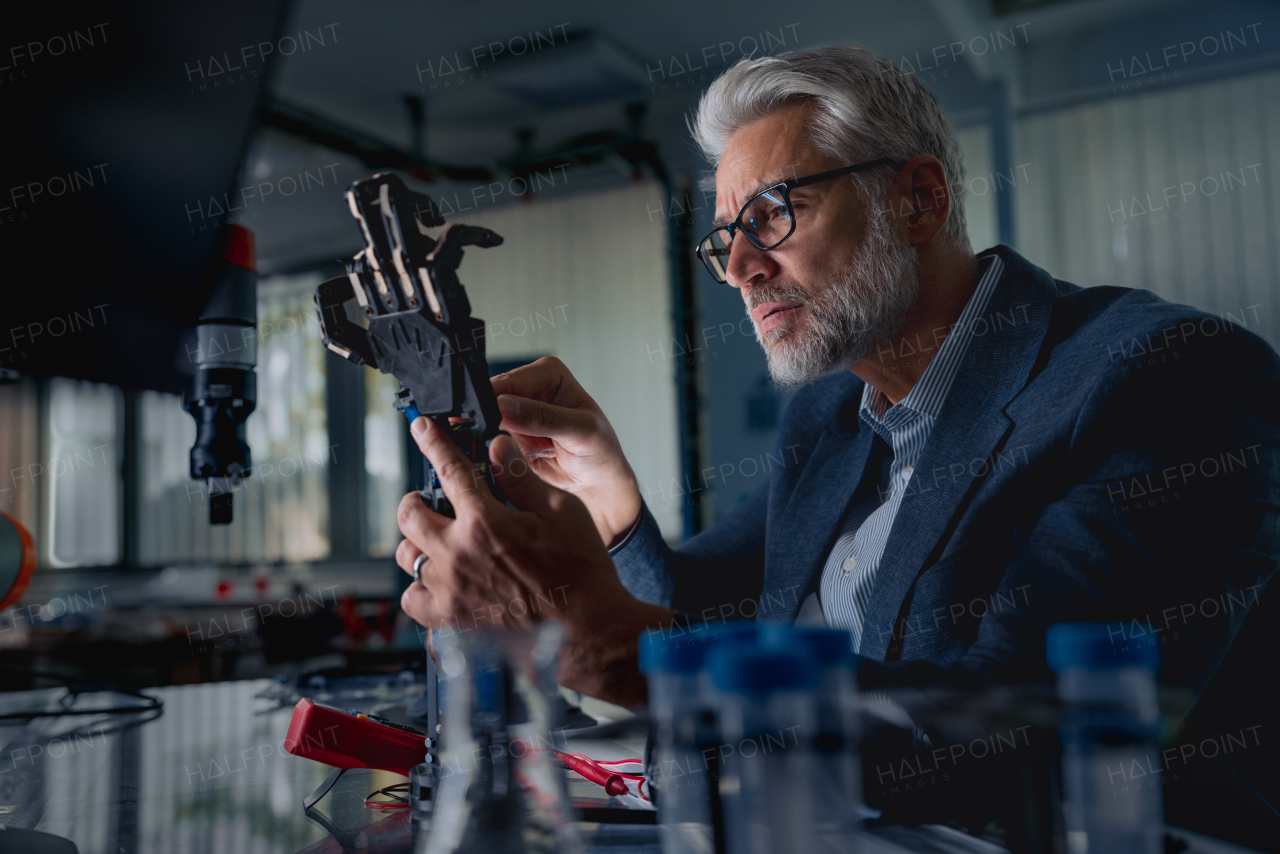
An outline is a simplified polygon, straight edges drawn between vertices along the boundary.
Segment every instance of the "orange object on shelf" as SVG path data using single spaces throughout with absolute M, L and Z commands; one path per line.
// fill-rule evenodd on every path
M 36 566 L 36 551 L 33 537 L 19 521 L 8 513 L 0 511 L 0 573 L 0 612 L 17 602 L 27 589 Z

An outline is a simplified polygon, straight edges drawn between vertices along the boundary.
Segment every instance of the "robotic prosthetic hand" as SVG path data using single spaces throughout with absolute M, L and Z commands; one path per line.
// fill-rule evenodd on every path
M 456 273 L 466 245 L 490 247 L 502 244 L 502 238 L 488 229 L 458 224 L 446 225 L 431 197 L 410 191 L 397 175 L 384 173 L 353 183 L 344 194 L 365 246 L 347 266 L 347 275 L 329 280 L 318 288 L 314 297 L 323 342 L 330 350 L 358 365 L 367 365 L 394 376 L 400 384 L 395 405 L 411 421 L 425 415 L 446 431 L 476 465 L 496 498 L 505 503 L 488 462 L 488 444 L 496 437 L 501 417 L 489 378 L 482 319 L 470 317 L 470 303 Z M 438 679 L 432 656 L 427 656 L 427 692 L 408 712 L 427 726 L 423 763 L 412 767 L 414 813 L 431 801 L 439 765 L 438 740 L 442 725 Z M 429 460 L 424 457 L 424 501 L 436 512 L 449 517 L 456 515 Z M 331 787 L 342 771 L 336 770 L 306 801 L 313 804 Z M 352 319 L 347 310 L 353 302 L 364 321 Z M 435 240 L 428 230 L 444 226 Z
M 315 298 L 323 341 L 330 350 L 359 365 L 364 364 L 394 376 L 402 385 L 395 404 L 411 422 L 423 414 L 449 433 L 467 456 L 475 462 L 498 500 L 503 500 L 488 462 L 488 445 L 497 434 L 501 417 L 490 382 L 485 351 L 485 321 L 470 316 L 470 303 L 455 273 L 467 244 L 486 248 L 502 244 L 502 237 L 485 228 L 446 223 L 430 196 L 409 190 L 397 175 L 381 173 L 351 185 L 345 193 L 349 208 L 359 227 L 365 246 L 348 265 L 348 276 L 331 279 L 318 287 Z M 454 512 L 429 461 L 424 458 L 425 485 L 421 495 L 434 511 L 452 517 Z M 367 321 L 367 329 L 349 319 L 345 305 L 354 299 Z M 430 238 L 428 229 L 445 226 L 437 239 Z

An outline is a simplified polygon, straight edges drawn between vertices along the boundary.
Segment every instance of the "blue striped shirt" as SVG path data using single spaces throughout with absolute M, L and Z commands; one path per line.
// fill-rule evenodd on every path
M 855 649 L 860 649 L 863 619 L 874 592 L 876 574 L 890 531 L 916 465 L 974 334 L 975 323 L 980 319 L 1003 271 L 1004 262 L 994 254 L 972 297 L 915 386 L 898 404 L 892 406 L 883 393 L 869 384 L 865 386 L 859 414 L 893 452 L 873 456 L 871 463 L 879 465 L 879 477 L 874 489 L 864 489 L 854 496 L 841 523 L 841 532 L 824 565 L 818 591 L 822 614 L 827 624 L 851 631 Z M 893 348 L 895 358 L 926 352 L 938 345 L 918 338 L 914 341 L 904 340 Z

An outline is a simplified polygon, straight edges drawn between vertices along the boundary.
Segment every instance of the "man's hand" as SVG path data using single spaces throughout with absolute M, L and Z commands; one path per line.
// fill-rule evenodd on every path
M 541 480 L 529 467 L 510 437 L 500 435 L 491 443 L 490 456 L 498 483 L 515 511 L 495 500 L 483 477 L 443 430 L 421 417 L 411 426 L 416 442 L 432 464 L 457 515 L 452 520 L 431 511 L 415 491 L 405 496 L 398 509 L 398 524 L 405 537 L 396 550 L 397 564 L 408 573 L 419 554 L 428 555 L 421 565 L 421 584 L 412 584 L 402 596 L 402 608 L 422 626 L 481 632 L 500 626 L 528 625 L 554 618 L 565 627 L 565 642 L 560 661 L 560 683 L 584 693 L 626 705 L 644 703 L 645 686 L 635 667 L 636 639 L 643 628 L 669 624 L 671 612 L 636 601 L 623 587 L 588 512 L 578 498 Z
M 584 390 L 560 360 L 550 356 L 491 379 L 503 417 L 501 428 L 510 432 L 529 465 L 542 480 L 582 499 L 605 546 L 612 546 L 628 532 L 640 515 L 641 501 L 635 474 L 626 460 L 615 433 L 600 407 Z

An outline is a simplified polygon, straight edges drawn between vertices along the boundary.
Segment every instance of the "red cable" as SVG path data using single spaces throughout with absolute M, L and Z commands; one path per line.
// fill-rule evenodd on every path
M 364 800 L 364 804 L 368 809 L 383 810 L 402 809 L 409 808 L 412 804 L 406 799 L 402 799 L 398 795 L 392 794 L 392 790 L 403 790 L 408 791 L 410 783 L 403 783 L 385 787 L 367 795 Z M 370 799 L 378 795 L 382 795 L 402 801 L 401 803 L 371 802 Z
M 603 787 L 608 795 L 614 796 L 625 795 L 629 791 L 626 782 L 620 774 L 613 773 L 601 767 L 588 758 L 578 754 L 568 754 L 553 750 L 556 759 L 573 771 L 586 779 Z
M 589 758 L 580 754 L 569 754 L 554 750 L 551 752 L 560 763 L 589 781 L 602 786 L 608 795 L 615 796 L 625 795 L 630 792 L 625 778 L 644 780 L 634 775 L 617 773 L 605 768 Z M 544 752 L 533 748 L 520 740 L 513 740 L 511 744 L 521 746 L 531 752 Z

